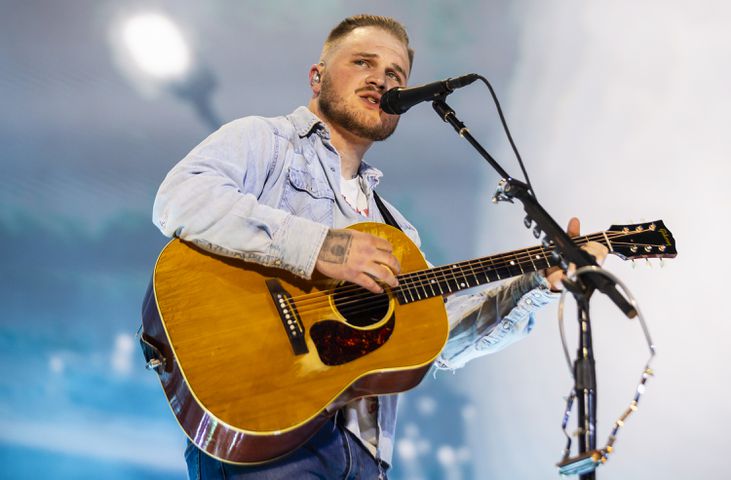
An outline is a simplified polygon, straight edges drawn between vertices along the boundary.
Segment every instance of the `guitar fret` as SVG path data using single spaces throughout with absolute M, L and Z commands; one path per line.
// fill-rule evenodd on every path
M 517 253 L 513 253 L 512 257 L 513 255 L 514 260 L 511 260 L 510 265 L 513 266 L 513 267 L 517 265 L 518 269 L 521 272 L 516 274 L 516 275 L 523 274 L 525 273 L 519 260 L 517 256 Z
M 471 287 L 471 286 L 467 277 L 466 272 L 464 268 L 461 268 L 459 269 L 465 281 L 465 283 L 468 288 Z
M 411 290 L 411 286 L 409 286 L 408 288 L 407 286 L 407 291 L 410 297 L 412 302 L 415 301 L 413 294 Z
M 492 280 L 489 276 L 489 270 L 486 266 L 483 270 L 483 273 L 485 277 L 485 283 L 488 283 L 492 281 Z
M 495 266 L 495 262 L 491 257 L 490 262 L 492 265 L 492 269 L 495 273 L 495 275 L 499 281 L 503 279 L 500 277 L 500 272 L 498 271 L 498 267 Z
M 490 266 L 486 268 L 485 273 L 486 278 L 490 281 L 490 282 L 499 280 L 499 276 L 495 270 L 494 262 L 492 258 L 489 258 L 486 260 L 490 262 Z M 494 273 L 494 277 L 489 275 L 490 273 Z
M 481 284 L 477 276 L 477 274 L 474 268 L 473 263 L 475 262 L 468 262 L 471 273 L 472 271 L 471 275 L 473 278 L 474 285 L 472 286 L 476 286 Z
M 476 271 L 473 267 L 473 274 L 475 285 L 482 285 L 484 282 L 478 277 L 479 269 L 479 267 Z
M 532 265 L 533 269 L 533 271 L 537 271 L 539 270 L 536 266 L 534 261 L 533 260 L 533 254 L 529 252 L 528 253 L 528 258 L 530 261 Z
M 452 271 L 450 270 L 449 272 L 445 272 L 445 278 L 447 286 L 450 292 L 458 291 L 459 290 L 458 285 L 458 283 L 455 278 Z M 453 283 L 454 285 L 454 289 L 450 283 L 450 279 Z
M 612 246 L 612 244 L 607 235 L 607 232 L 605 231 L 601 233 L 603 235 L 606 242 L 606 245 L 604 245 L 608 248 L 609 252 L 613 252 L 614 250 Z
M 468 282 L 463 270 L 456 265 L 454 265 L 452 271 L 457 287 L 458 291 L 467 287 L 469 287 L 469 282 Z M 464 283 L 461 281 L 457 279 L 457 273 L 458 273 L 462 274 L 462 278 L 466 281 Z
M 437 282 L 439 288 L 442 295 L 445 295 L 445 287 L 449 294 L 453 292 L 449 284 L 445 268 L 447 267 L 441 267 L 437 269 L 436 268 L 438 277 Z
M 545 248 L 542 252 L 543 254 L 544 260 L 549 267 L 554 265 L 551 265 L 551 262 L 548 255 L 547 254 Z
M 503 266 L 497 266 L 495 269 L 496 274 L 500 280 L 507 278 L 509 278 L 512 276 L 509 269 L 507 267 Z
M 483 259 L 482 263 L 483 271 L 487 283 L 495 281 L 495 276 L 490 274 L 494 271 L 494 264 L 492 258 L 488 257 Z
M 433 284 L 436 281 L 432 278 L 428 278 L 428 279 L 427 283 L 432 292 L 432 296 L 437 296 L 436 292 L 434 291 Z
M 441 294 L 444 295 L 444 290 L 442 289 L 441 282 L 440 283 L 437 279 L 437 285 L 439 288 Z

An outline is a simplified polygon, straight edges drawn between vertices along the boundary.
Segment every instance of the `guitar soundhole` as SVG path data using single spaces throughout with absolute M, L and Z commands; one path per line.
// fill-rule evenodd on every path
M 310 334 L 320 358 L 325 365 L 332 366 L 341 365 L 357 359 L 379 348 L 387 342 L 395 328 L 395 317 L 393 313 L 385 324 L 371 329 L 361 330 L 353 327 L 366 328 L 379 323 L 385 318 L 389 310 L 389 297 L 385 294 L 374 294 L 362 288 L 350 284 L 346 284 L 337 288 L 332 295 L 336 309 L 346 320 L 347 324 L 340 321 L 330 320 L 324 320 L 316 323 L 310 329 Z
M 388 312 L 389 308 L 389 297 L 385 294 L 374 294 L 363 288 L 348 283 L 337 288 L 333 295 L 333 299 L 336 309 L 346 320 L 348 324 L 358 327 L 367 327 L 375 324 L 384 319 Z

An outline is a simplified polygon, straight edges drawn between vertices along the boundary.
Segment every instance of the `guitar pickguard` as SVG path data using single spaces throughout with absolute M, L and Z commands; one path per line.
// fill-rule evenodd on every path
M 310 335 L 315 345 L 320 358 L 325 365 L 332 366 L 342 365 L 357 359 L 377 349 L 387 342 L 395 328 L 395 315 L 391 314 L 389 320 L 381 327 L 370 330 L 355 329 L 344 323 L 333 320 L 324 320 L 313 325 L 310 330 Z

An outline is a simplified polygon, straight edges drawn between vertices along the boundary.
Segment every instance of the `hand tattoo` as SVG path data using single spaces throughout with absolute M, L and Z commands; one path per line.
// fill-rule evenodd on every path
M 324 241 L 318 257 L 319 260 L 331 263 L 342 264 L 346 262 L 350 249 L 352 241 L 352 233 L 347 231 L 330 230 L 327 235 Z

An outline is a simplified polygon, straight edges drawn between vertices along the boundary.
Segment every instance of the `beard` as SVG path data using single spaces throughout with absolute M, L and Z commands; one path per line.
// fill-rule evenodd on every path
M 345 100 L 334 91 L 329 80 L 329 75 L 323 74 L 320 93 L 318 100 L 318 107 L 325 119 L 357 136 L 373 141 L 381 141 L 387 139 L 395 130 L 400 117 L 390 115 L 378 122 L 364 112 L 353 109 L 347 106 Z

